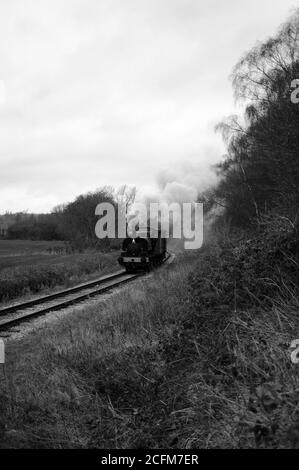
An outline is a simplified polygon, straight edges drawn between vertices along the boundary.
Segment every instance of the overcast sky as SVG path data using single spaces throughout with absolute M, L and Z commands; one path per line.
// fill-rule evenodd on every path
M 219 160 L 223 152 L 222 138 L 214 133 L 214 125 L 225 116 L 236 111 L 229 76 L 235 63 L 243 52 L 275 32 L 298 2 L 286 0 L 49 0 L 0 0 L 0 213 L 10 210 L 48 211 L 58 203 L 71 200 L 77 195 L 104 185 L 136 185 L 146 192 L 154 191 L 156 185 L 175 181 L 180 184 L 202 185 L 209 176 L 209 166 Z

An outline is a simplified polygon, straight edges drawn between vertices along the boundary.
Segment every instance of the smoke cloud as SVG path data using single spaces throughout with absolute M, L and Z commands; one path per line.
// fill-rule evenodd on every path
M 147 193 L 142 196 L 142 200 L 148 203 L 154 202 L 167 203 L 169 204 L 175 202 L 180 204 L 190 202 L 196 202 L 198 198 L 199 194 L 216 185 L 217 181 L 217 177 L 211 166 L 201 164 L 185 163 L 183 164 L 176 164 L 170 169 L 166 169 L 162 170 L 158 173 L 156 178 L 157 188 L 150 193 Z

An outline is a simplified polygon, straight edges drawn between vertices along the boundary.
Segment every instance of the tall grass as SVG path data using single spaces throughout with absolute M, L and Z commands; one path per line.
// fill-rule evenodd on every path
M 166 409 L 175 410 L 174 396 L 162 399 L 173 379 L 172 375 L 177 369 L 175 339 L 179 338 L 180 330 L 179 325 L 183 298 L 187 303 L 186 278 L 192 266 L 185 264 L 174 270 L 166 270 L 161 274 L 156 274 L 153 280 L 145 282 L 139 281 L 135 287 L 129 286 L 103 304 L 83 309 L 42 331 L 38 331 L 20 344 L 8 345 L 7 377 L 2 386 L 1 403 L 5 410 L 2 416 L 2 446 L 41 447 L 86 447 L 90 446 L 133 447 L 154 445 L 157 438 L 156 418 L 160 421 Z M 163 433 L 161 427 L 161 443 Z M 170 386 L 176 388 L 175 383 Z
M 1 388 L 2 416 L 0 426 L 2 447 L 109 448 L 290 448 L 299 446 L 298 419 L 298 366 L 291 363 L 290 342 L 298 336 L 298 296 L 285 283 L 270 302 L 264 302 L 263 290 L 259 290 L 254 301 L 248 300 L 244 281 L 245 271 L 252 276 L 252 264 L 244 265 L 241 287 L 235 283 L 235 260 L 239 258 L 243 245 L 238 248 L 212 244 L 199 253 L 179 258 L 177 263 L 129 286 L 98 304 L 84 308 L 17 343 L 8 344 L 7 369 Z

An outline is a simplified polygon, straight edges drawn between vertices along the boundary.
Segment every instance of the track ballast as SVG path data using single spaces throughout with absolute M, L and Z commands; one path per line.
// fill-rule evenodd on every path
M 51 312 L 60 310 L 95 296 L 106 292 L 118 286 L 129 282 L 141 276 L 144 273 L 129 274 L 122 270 L 115 273 L 101 277 L 95 280 L 72 287 L 61 291 L 24 302 L 16 304 L 0 309 L 0 333 L 22 323 Z M 169 253 L 164 261 L 165 263 L 170 257 Z
M 99 278 L 93 281 L 78 285 L 68 289 L 25 302 L 13 305 L 0 310 L 0 333 L 23 322 L 45 314 L 54 311 L 60 310 L 99 294 L 106 292 L 122 284 L 127 283 L 141 275 L 139 274 L 128 274 L 122 271 Z

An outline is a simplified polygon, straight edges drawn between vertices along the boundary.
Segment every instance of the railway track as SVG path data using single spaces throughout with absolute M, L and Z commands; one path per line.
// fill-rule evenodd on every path
M 91 297 L 108 291 L 122 284 L 127 283 L 140 276 L 140 274 L 127 274 L 124 270 L 119 272 L 99 278 L 93 281 L 78 285 L 74 287 L 48 295 L 44 296 L 25 302 L 6 307 L 0 310 L 0 333 L 24 322 L 53 311 L 57 311 L 87 299 Z
M 0 309 L 0 334 L 5 331 L 22 323 L 51 312 L 60 310 L 92 297 L 108 291 L 118 286 L 129 282 L 141 276 L 143 273 L 129 274 L 122 270 L 113 274 L 104 276 L 90 282 L 80 284 L 71 288 L 48 295 L 39 297 L 32 300 L 16 304 Z M 172 255 L 168 254 L 164 262 L 168 261 Z

